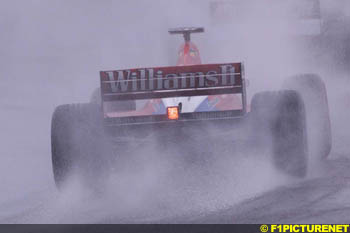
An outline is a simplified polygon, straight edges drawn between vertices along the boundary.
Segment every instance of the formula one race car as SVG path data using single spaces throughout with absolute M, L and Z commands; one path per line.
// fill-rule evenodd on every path
M 93 186 L 107 177 L 110 171 L 108 168 L 122 157 L 126 158 L 133 153 L 141 153 L 142 144 L 150 140 L 159 145 L 158 149 L 165 155 L 169 151 L 179 151 L 179 156 L 192 156 L 196 153 L 200 155 L 194 158 L 200 159 L 207 153 L 214 153 L 226 146 L 225 152 L 234 153 L 234 149 L 226 149 L 234 146 L 235 134 L 245 135 L 250 144 L 256 147 L 270 147 L 272 161 L 277 169 L 292 176 L 302 177 L 306 176 L 309 158 L 325 158 L 331 151 L 331 132 L 325 84 L 316 74 L 304 74 L 289 78 L 285 84 L 285 90 L 258 93 L 252 99 L 249 110 L 247 106 L 246 87 L 243 63 L 201 64 L 199 50 L 190 40 L 191 33 L 204 32 L 204 28 L 180 28 L 169 30 L 169 34 L 183 34 L 185 41 L 179 50 L 177 66 L 100 71 L 100 87 L 95 93 L 90 103 L 62 105 L 57 107 L 53 114 L 51 135 L 53 171 L 56 184 L 60 189 L 70 175 L 76 175 Z M 224 134 L 212 134 L 213 129 Z

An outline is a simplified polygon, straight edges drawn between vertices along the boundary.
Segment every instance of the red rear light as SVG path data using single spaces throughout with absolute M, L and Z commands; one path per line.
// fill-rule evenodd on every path
M 179 107 L 175 106 L 177 107 L 167 107 L 167 115 L 168 119 L 173 120 L 178 120 L 179 118 Z

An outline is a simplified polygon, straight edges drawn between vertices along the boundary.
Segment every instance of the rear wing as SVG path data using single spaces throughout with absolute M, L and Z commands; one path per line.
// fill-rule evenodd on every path
M 200 27 L 184 27 L 182 28 L 173 28 L 168 30 L 169 33 L 172 34 L 183 34 L 185 42 L 186 42 L 190 41 L 190 37 L 191 33 L 200 33 L 204 32 L 204 28 Z
M 143 68 L 122 70 L 100 71 L 101 96 L 102 102 L 107 102 L 129 100 L 164 98 L 186 96 L 192 96 L 213 95 L 242 93 L 243 110 L 245 114 L 246 108 L 246 102 L 245 89 L 243 75 L 243 67 L 242 63 L 226 63 L 224 64 L 211 64 L 187 66 L 158 67 L 150 68 Z

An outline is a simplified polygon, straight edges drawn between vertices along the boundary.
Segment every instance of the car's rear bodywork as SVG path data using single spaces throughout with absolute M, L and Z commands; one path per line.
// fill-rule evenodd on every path
M 111 126 L 141 124 L 167 123 L 182 122 L 200 120 L 218 120 L 241 117 L 246 114 L 246 93 L 243 75 L 243 63 L 227 63 L 225 64 L 218 64 L 185 66 L 146 68 L 125 70 L 105 71 L 100 72 L 101 84 L 101 95 L 104 120 L 107 126 Z M 179 117 L 175 120 L 169 119 L 166 108 L 180 106 Z M 130 106 L 132 105 L 136 108 L 124 110 L 125 108 L 118 109 L 118 105 L 122 105 L 123 101 Z M 237 101 L 230 101 L 230 104 L 225 104 L 224 98 Z M 221 101 L 224 104 L 218 105 Z

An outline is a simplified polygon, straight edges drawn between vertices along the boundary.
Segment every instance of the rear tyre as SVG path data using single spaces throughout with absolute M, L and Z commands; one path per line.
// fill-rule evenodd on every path
M 101 189 L 108 174 L 108 153 L 103 128 L 101 112 L 98 106 L 93 104 L 73 104 L 58 106 L 53 113 L 51 129 L 51 138 L 52 160 L 54 179 L 57 187 L 61 189 L 71 175 L 76 175 L 83 184 L 89 188 L 95 190 Z
M 302 97 L 305 104 L 307 124 L 307 128 L 310 158 L 315 160 L 319 160 L 327 158 L 331 150 L 332 142 L 331 127 L 329 109 L 328 104 L 326 87 L 322 79 L 318 75 L 314 74 L 302 74 L 300 75 L 294 76 L 287 79 L 284 85 L 287 89 L 295 90 L 295 91 L 299 92 Z
M 287 174 L 298 177 L 302 177 L 306 176 L 308 157 L 306 128 L 304 104 L 300 96 L 297 92 L 284 90 L 286 91 L 272 92 L 264 92 L 256 94 L 252 100 L 251 107 L 251 111 L 253 122 L 253 127 L 257 141 L 265 146 L 268 145 L 272 147 L 272 157 L 273 163 L 277 169 L 282 171 Z

